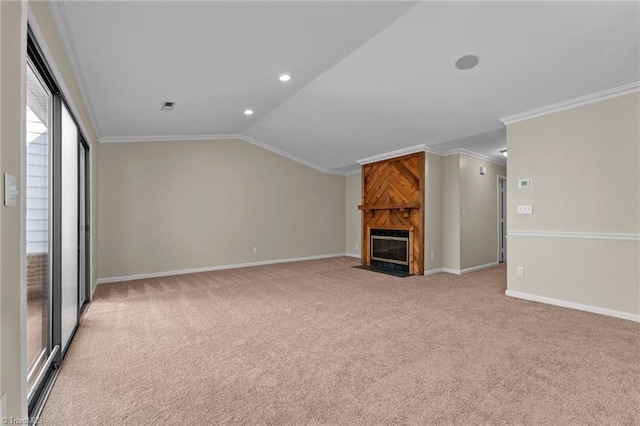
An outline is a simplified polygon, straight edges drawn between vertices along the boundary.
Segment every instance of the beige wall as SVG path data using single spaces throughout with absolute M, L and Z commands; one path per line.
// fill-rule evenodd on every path
M 360 256 L 361 254 L 362 234 L 362 212 L 357 208 L 362 202 L 361 196 L 362 190 L 362 174 L 358 173 L 346 177 L 346 234 L 345 238 L 346 242 L 346 246 L 345 253 Z
M 458 273 L 473 268 L 491 264 L 498 261 L 497 196 L 497 175 L 506 176 L 506 168 L 484 160 L 463 153 L 444 156 L 442 163 L 442 239 L 443 259 L 442 266 L 446 271 Z M 480 175 L 480 167 L 486 167 L 487 171 L 485 175 Z
M 0 394 L 5 393 L 8 416 L 22 418 L 26 415 L 25 362 L 25 347 L 23 343 L 25 312 L 25 274 L 22 260 L 21 233 L 23 206 L 7 207 L 2 203 L 0 209 L 0 262 L 2 266 L 0 274 L 0 323 L 2 327 L 0 335 Z M 7 172 L 15 175 L 22 190 L 22 163 L 24 112 L 24 98 L 23 83 L 25 68 L 27 3 L 16 1 L 0 1 L 0 160 L 1 172 Z M 97 142 L 65 53 L 52 20 L 47 3 L 43 2 L 30 2 L 33 13 L 29 18 L 32 25 L 42 30 L 42 38 L 37 39 L 45 50 L 46 59 L 56 70 L 58 79 L 66 88 L 64 94 L 77 108 L 75 112 L 88 127 L 85 135 L 92 148 L 94 171 L 93 185 L 95 193 L 97 182 Z M 94 208 L 93 223 L 98 219 Z M 25 195 L 21 190 L 21 197 Z M 94 251 L 96 241 L 94 237 Z
M 281 259 L 345 253 L 345 177 L 325 174 L 240 140 L 218 140 L 211 141 L 102 144 L 100 152 L 100 166 L 98 274 L 100 278 L 106 278 Z M 258 253 L 253 253 L 253 247 L 258 247 Z
M 498 262 L 498 231 L 497 222 L 498 212 L 497 201 L 498 175 L 506 177 L 506 168 L 465 154 L 461 154 L 459 163 L 460 199 L 460 266 L 461 270 Z M 480 175 L 480 167 L 487 167 L 486 175 Z
M 443 252 L 442 248 L 443 208 L 443 186 L 442 171 L 443 157 L 429 153 L 427 153 L 425 163 L 426 170 L 425 171 L 425 244 L 424 271 L 437 270 L 443 267 Z M 433 252 L 433 259 L 430 257 Z
M 2 298 L 0 302 L 2 331 L 0 335 L 1 353 L 1 366 L 0 373 L 1 393 L 6 393 L 7 415 L 22 418 L 26 415 L 25 392 L 24 349 L 23 341 L 25 308 L 22 285 L 21 226 L 22 208 L 19 204 L 15 207 L 5 207 L 2 201 L 0 219 L 1 239 L 0 248 L 2 268 L 0 272 L 0 283 Z M 17 180 L 18 186 L 22 188 L 22 165 L 21 156 L 24 114 L 22 110 L 23 102 L 23 85 L 24 59 L 23 50 L 26 38 L 23 33 L 25 13 L 22 3 L 1 1 L 0 6 L 0 54 L 2 67 L 0 73 L 0 172 L 13 174 Z
M 640 314 L 640 263 L 639 259 L 640 207 L 640 94 L 634 93 L 509 125 L 507 129 L 509 160 L 508 199 L 508 232 L 529 232 L 532 236 L 510 235 L 508 257 L 508 290 L 632 314 Z M 637 238 L 624 241 L 592 236 L 588 233 L 618 233 Z M 583 238 L 550 237 L 539 235 L 544 232 L 579 233 Z M 533 214 L 525 216 L 515 214 L 518 204 L 533 204 Z M 517 180 L 531 177 L 533 183 L 530 189 L 517 189 Z M 516 277 L 516 266 L 525 267 L 525 277 Z
M 455 270 L 460 270 L 460 171 L 459 166 L 460 158 L 460 154 L 456 154 L 443 157 L 442 164 L 442 176 L 443 180 L 442 201 L 442 246 L 443 256 L 442 267 L 446 269 Z

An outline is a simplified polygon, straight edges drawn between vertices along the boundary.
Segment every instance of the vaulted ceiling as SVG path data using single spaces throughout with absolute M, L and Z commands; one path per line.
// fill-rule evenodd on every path
M 439 151 L 462 148 L 499 160 L 499 149 L 505 145 L 504 130 L 498 118 L 640 81 L 640 4 L 636 2 L 406 2 L 402 1 L 184 2 L 54 2 L 51 8 L 71 59 L 101 141 L 174 140 L 240 135 L 322 169 L 341 172 L 357 169 L 356 160 L 420 144 Z M 454 68 L 455 60 L 469 53 L 481 59 L 475 68 L 464 71 Z M 159 111 L 163 101 L 178 102 L 173 112 Z M 286 72 L 294 77 L 282 84 L 277 77 Z M 248 108 L 255 112 L 249 117 L 242 113 Z

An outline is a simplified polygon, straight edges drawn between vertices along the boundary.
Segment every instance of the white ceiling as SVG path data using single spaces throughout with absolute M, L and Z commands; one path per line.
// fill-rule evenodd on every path
M 51 7 L 76 66 L 102 140 L 142 140 L 239 134 L 323 169 L 345 171 L 357 169 L 356 160 L 424 143 L 436 151 L 464 148 L 500 160 L 499 150 L 507 143 L 498 118 L 640 81 L 640 2 L 604 3 L 576 2 L 393 2 L 69 2 Z M 465 53 L 479 55 L 480 64 L 470 71 L 458 71 L 452 64 Z M 160 105 L 165 99 L 179 102 L 173 112 L 160 112 Z M 287 84 L 280 83 L 276 76 L 287 71 L 295 77 Z M 256 111 L 251 118 L 241 114 L 247 107 Z

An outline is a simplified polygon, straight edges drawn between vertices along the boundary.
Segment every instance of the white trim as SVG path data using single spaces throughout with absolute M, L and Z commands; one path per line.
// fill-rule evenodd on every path
M 345 253 L 339 253 L 335 254 L 331 254 L 292 258 L 280 259 L 252 262 L 195 268 L 157 272 L 113 277 L 101 278 L 97 280 L 97 284 L 103 284 L 128 281 L 179 275 L 214 271 L 268 265 L 293 262 L 315 260 L 347 256 L 349 255 Z
M 315 164 L 280 150 L 254 138 L 241 134 L 219 134 L 217 135 L 180 135 L 158 136 L 102 137 L 100 140 L 101 143 L 126 143 L 149 142 L 163 142 L 186 141 L 208 141 L 223 140 L 238 139 L 266 150 L 326 174 L 346 176 L 347 173 L 352 174 L 353 172 L 341 172 L 328 169 Z
M 71 67 L 72 72 L 79 87 L 79 91 L 83 102 L 98 139 L 100 139 L 101 131 L 98 119 L 91 101 L 91 93 L 85 77 L 86 74 L 82 62 L 79 58 L 78 51 L 70 24 L 65 2 L 61 1 L 52 1 L 48 3 L 51 14 Z
M 492 262 L 490 263 L 469 268 L 468 268 L 461 270 L 461 274 L 465 274 L 473 272 L 484 269 L 490 268 L 498 265 L 500 263 L 498 262 Z
M 254 138 L 249 137 L 241 134 L 239 137 L 242 140 L 246 142 L 262 148 L 289 159 L 324 173 L 329 174 L 340 175 L 344 176 L 346 174 L 343 172 L 339 172 L 327 169 L 293 155 L 280 150 L 269 145 Z
M 584 96 L 561 102 L 498 119 L 505 125 L 508 125 L 519 122 L 569 109 L 586 105 L 608 99 L 640 91 L 640 82 L 635 82 L 630 84 Z
M 452 155 L 461 154 L 467 155 L 477 159 L 485 161 L 501 166 L 506 167 L 506 160 L 497 160 L 485 155 L 470 151 L 466 149 L 459 148 L 457 149 L 450 150 L 440 154 L 444 157 Z
M 591 233 L 569 232 L 545 231 L 508 231 L 508 237 L 543 237 L 562 238 L 585 239 L 617 240 L 640 241 L 640 234 L 630 233 Z
M 244 136 L 240 134 L 219 134 L 215 135 L 179 135 L 157 136 L 142 136 L 102 137 L 100 140 L 101 143 L 126 143 L 149 142 L 162 142 L 185 141 L 204 141 L 219 140 L 240 139 Z
M 351 175 L 361 174 L 361 169 L 356 169 L 358 170 L 348 171 L 344 172 L 344 175 L 347 176 L 353 176 Z
M 414 146 L 393 151 L 365 158 L 357 161 L 358 164 L 363 165 L 376 162 L 394 158 L 415 153 L 420 152 L 427 152 L 427 148 L 425 144 L 421 144 Z
M 635 314 L 603 308 L 595 306 L 582 304 L 563 300 L 516 291 L 507 289 L 504 295 L 511 297 L 531 301 L 557 306 L 608 316 L 632 321 L 636 322 L 640 322 L 640 314 Z
M 424 271 L 423 276 L 427 276 L 444 272 L 443 268 L 437 268 L 433 269 Z
M 361 255 L 359 254 L 349 253 L 345 253 L 345 256 L 355 258 L 361 259 Z
M 442 268 L 441 271 L 444 272 L 452 274 L 461 275 L 462 275 L 477 271 L 484 269 L 490 268 L 498 265 L 500 263 L 498 262 L 493 262 L 473 267 L 472 267 L 461 270 L 449 268 Z

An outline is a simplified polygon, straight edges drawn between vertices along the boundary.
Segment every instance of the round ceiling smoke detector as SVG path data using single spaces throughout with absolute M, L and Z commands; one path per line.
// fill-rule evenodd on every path
M 460 70 L 466 70 L 470 69 L 474 67 L 479 63 L 479 59 L 477 56 L 473 55 L 465 55 L 457 60 L 455 64 L 455 67 Z

